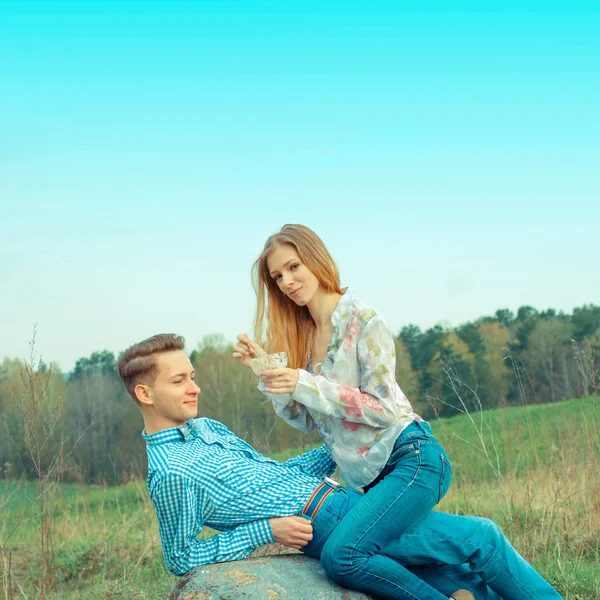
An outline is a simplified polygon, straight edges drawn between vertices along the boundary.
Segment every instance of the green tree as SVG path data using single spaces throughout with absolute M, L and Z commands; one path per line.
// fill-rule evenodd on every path
M 570 341 L 573 334 L 573 325 L 564 319 L 556 317 L 537 321 L 529 336 L 527 346 L 527 361 L 530 374 L 534 379 L 536 391 L 541 401 L 555 402 L 560 399 L 574 395 L 575 385 L 576 366 L 573 361 Z
M 70 379 L 75 380 L 84 376 L 90 376 L 99 374 L 108 378 L 119 379 L 118 375 L 117 362 L 113 353 L 106 350 L 94 352 L 88 357 L 77 360 Z
M 508 327 L 511 323 L 513 321 L 514 317 L 513 313 L 508 309 L 498 309 L 495 314 L 496 319 L 500 325 L 504 327 Z
M 600 306 L 596 306 L 591 304 L 580 307 L 576 307 L 573 311 L 572 322 L 574 327 L 573 334 L 574 339 L 578 341 L 583 340 L 583 338 L 593 336 L 598 329 L 600 329 Z
M 486 398 L 486 407 L 503 406 L 507 403 L 512 383 L 512 372 L 508 365 L 506 358 L 510 336 L 510 331 L 498 321 L 480 323 L 479 330 L 484 352 L 480 355 L 487 367 L 487 371 L 483 379 L 487 378 L 489 373 L 489 379 L 481 382 L 485 390 L 483 393 Z M 481 366 L 478 371 L 481 373 Z
M 404 393 L 412 404 L 414 410 L 420 415 L 426 408 L 426 402 L 421 397 L 419 384 L 419 380 L 412 367 L 410 355 L 406 347 L 401 340 L 396 338 L 394 341 L 396 358 L 396 380 Z
M 455 329 L 457 334 L 468 346 L 468 351 L 475 355 L 483 351 L 483 342 L 479 328 L 476 323 L 467 323 Z
M 429 380 L 428 397 L 435 412 L 444 417 L 459 413 L 478 409 L 477 383 L 474 371 L 476 360 L 475 355 L 470 352 L 467 344 L 453 330 L 445 333 L 441 346 L 432 359 L 427 369 Z

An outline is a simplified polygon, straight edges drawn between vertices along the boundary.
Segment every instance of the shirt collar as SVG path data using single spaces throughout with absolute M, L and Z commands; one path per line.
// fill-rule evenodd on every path
M 169 428 L 149 435 L 143 430 L 142 435 L 148 445 L 159 445 L 179 441 L 187 441 L 198 435 L 198 427 L 194 420 L 190 419 L 180 426 Z
M 345 313 L 347 313 L 348 309 L 354 300 L 354 295 L 352 290 L 350 287 L 346 287 L 343 291 L 344 293 L 341 298 L 340 298 L 331 318 L 332 323 L 335 329 L 338 330 L 339 326 L 345 322 L 348 318 L 344 318 Z

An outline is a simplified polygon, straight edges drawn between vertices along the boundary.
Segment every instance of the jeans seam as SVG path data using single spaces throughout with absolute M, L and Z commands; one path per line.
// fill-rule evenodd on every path
M 467 589 L 472 592 L 472 590 L 468 588 L 463 580 L 461 580 L 460 576 L 456 577 L 450 572 L 443 568 L 448 565 L 440 565 L 433 563 L 429 564 L 424 564 L 420 566 L 426 566 L 427 568 L 437 572 L 438 576 L 443 578 L 458 589 Z
M 416 600 L 422 600 L 415 596 L 409 591 L 399 585 L 395 582 L 391 580 L 384 578 L 379 575 L 368 572 L 360 568 L 360 573 L 369 577 L 378 579 L 383 582 L 385 582 L 391 586 L 397 590 L 395 591 L 400 591 L 404 593 L 407 597 Z
M 442 454 L 441 453 L 440 457 L 442 464 L 441 474 L 439 484 L 438 503 L 440 502 L 443 496 L 443 489 L 445 474 L 446 467 L 445 464 L 444 455 Z

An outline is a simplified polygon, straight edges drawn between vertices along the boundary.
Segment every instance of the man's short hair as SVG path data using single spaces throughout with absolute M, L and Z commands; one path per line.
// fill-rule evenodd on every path
M 134 391 L 136 386 L 141 383 L 148 385 L 153 385 L 158 374 L 158 369 L 155 358 L 158 354 L 185 349 L 185 341 L 182 336 L 174 334 L 157 334 L 131 346 L 121 356 L 118 363 L 118 372 L 128 392 L 135 401 L 139 403 Z

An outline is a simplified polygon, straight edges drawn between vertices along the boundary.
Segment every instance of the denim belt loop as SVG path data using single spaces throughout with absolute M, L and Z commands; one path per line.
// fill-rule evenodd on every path
M 421 422 L 417 421 L 415 421 L 419 428 L 426 437 L 433 437 L 433 433 L 431 429 L 431 426 L 425 421 Z

